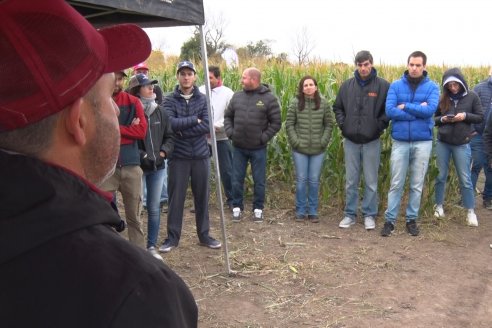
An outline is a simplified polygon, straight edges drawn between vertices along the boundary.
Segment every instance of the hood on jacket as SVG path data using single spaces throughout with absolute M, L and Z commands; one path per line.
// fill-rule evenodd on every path
M 258 88 L 251 90 L 247 90 L 243 89 L 245 93 L 246 92 L 256 92 L 262 94 L 270 92 L 272 92 L 271 88 L 268 84 L 262 83 L 261 83 Z
M 457 82 L 461 84 L 464 89 L 464 93 L 462 94 L 466 95 L 468 92 L 468 86 L 463 74 L 459 68 L 452 68 L 445 71 L 442 78 L 442 86 L 444 87 L 447 83 L 452 82 Z

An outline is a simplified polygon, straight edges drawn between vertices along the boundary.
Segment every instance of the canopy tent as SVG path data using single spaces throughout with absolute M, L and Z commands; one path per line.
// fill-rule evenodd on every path
M 227 242 L 221 184 L 216 142 L 215 130 L 213 124 L 213 114 L 210 99 L 211 90 L 208 75 L 208 64 L 203 27 L 205 21 L 204 17 L 203 0 L 86 0 L 82 1 L 70 0 L 66 1 L 96 27 L 102 27 L 110 25 L 125 23 L 133 23 L 145 28 L 156 27 L 185 26 L 190 25 L 198 25 L 201 37 L 201 44 L 202 62 L 204 70 L 204 77 L 207 99 L 211 142 L 214 161 L 217 191 L 217 197 L 220 207 L 221 219 L 222 241 L 225 258 L 226 273 L 232 274 L 230 267 Z
M 133 23 L 143 27 L 164 27 L 175 26 L 198 25 L 204 25 L 204 17 L 203 0 L 86 0 L 82 1 L 70 0 L 66 1 L 95 26 L 98 27 L 123 23 Z

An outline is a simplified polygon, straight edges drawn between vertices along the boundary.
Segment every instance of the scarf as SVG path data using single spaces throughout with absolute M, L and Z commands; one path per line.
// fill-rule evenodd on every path
M 363 87 L 371 82 L 370 81 L 377 75 L 377 72 L 375 68 L 372 68 L 370 75 L 364 80 L 361 77 L 358 70 L 356 70 L 354 71 L 354 75 L 358 84 L 362 87 Z
M 417 78 L 414 78 L 408 75 L 408 71 L 405 72 L 406 76 L 406 77 L 413 91 L 415 91 L 420 83 L 421 82 L 422 82 L 425 77 L 424 75 L 421 76 Z
M 149 98 L 145 97 L 140 97 L 140 99 L 143 105 L 146 116 L 150 117 L 155 110 L 158 106 L 159 105 L 155 102 L 156 96 L 156 94 L 153 94 L 153 96 Z

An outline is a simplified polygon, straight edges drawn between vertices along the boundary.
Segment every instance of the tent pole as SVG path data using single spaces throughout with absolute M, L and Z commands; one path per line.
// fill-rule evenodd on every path
M 209 120 L 209 126 L 211 141 L 211 146 L 212 150 L 216 181 L 216 188 L 217 198 L 219 202 L 222 236 L 222 240 L 225 262 L 226 273 L 229 275 L 233 274 L 230 268 L 229 254 L 228 249 L 226 227 L 225 222 L 223 200 L 222 196 L 220 172 L 219 168 L 217 148 L 215 130 L 213 122 L 213 113 L 210 98 L 211 93 L 210 82 L 208 76 L 208 61 L 206 44 L 204 31 L 203 30 L 203 25 L 199 25 L 202 64 L 204 71 L 204 80 L 207 99 L 207 103 Z

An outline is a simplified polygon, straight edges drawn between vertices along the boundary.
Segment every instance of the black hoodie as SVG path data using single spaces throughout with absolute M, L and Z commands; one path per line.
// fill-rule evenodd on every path
M 450 68 L 443 74 L 442 83 L 442 87 L 450 80 L 460 83 L 463 89 L 462 95 L 454 100 L 448 97 L 447 101 L 450 102 L 448 111 L 444 114 L 440 102 L 434 117 L 435 123 L 438 128 L 438 139 L 442 142 L 453 145 L 462 145 L 470 142 L 474 129 L 472 125 L 483 122 L 483 113 L 480 99 L 476 93 L 468 89 L 468 86 L 462 73 L 458 68 Z M 466 114 L 465 120 L 458 122 L 442 122 L 442 117 L 449 114 L 454 115 L 462 112 Z

